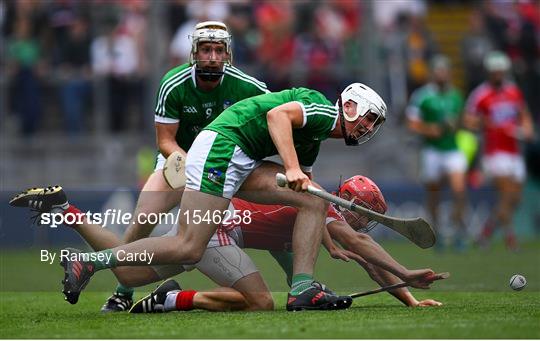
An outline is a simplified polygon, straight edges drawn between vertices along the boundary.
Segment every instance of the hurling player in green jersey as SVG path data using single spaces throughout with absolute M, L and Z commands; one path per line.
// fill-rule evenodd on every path
M 353 300 L 348 296 L 338 296 L 313 279 L 313 271 L 321 242 L 328 203 L 304 192 L 311 183 L 311 168 L 317 156 L 321 141 L 330 138 L 343 138 L 348 145 L 357 145 L 370 139 L 378 130 L 385 120 L 387 108 L 383 100 L 375 91 L 361 83 L 354 83 L 346 87 L 339 97 L 337 105 L 333 105 L 319 92 L 304 88 L 297 88 L 257 96 L 238 102 L 226 110 L 196 137 L 186 159 L 186 187 L 181 201 L 179 229 L 176 236 L 146 238 L 121 246 L 95 253 L 79 254 L 78 260 L 70 257 L 63 264 L 65 272 L 64 293 L 68 301 L 75 304 L 81 291 L 96 271 L 128 265 L 149 265 L 138 259 L 128 259 L 123 255 L 147 253 L 153 255 L 152 264 L 194 264 L 200 260 L 233 196 L 260 204 L 282 204 L 296 207 L 298 211 L 294 227 L 292 246 L 294 255 L 292 284 L 287 303 L 287 310 L 327 310 L 348 308 Z M 275 179 L 276 169 L 274 164 L 262 161 L 264 157 L 279 155 L 283 162 L 283 169 L 292 190 L 277 187 Z
M 173 190 L 166 183 L 162 171 L 166 159 L 173 151 L 179 151 L 185 156 L 198 133 L 224 110 L 236 102 L 249 97 L 269 92 L 263 83 L 232 66 L 231 37 L 224 23 L 208 21 L 196 25 L 192 37 L 192 49 L 189 62 L 171 69 L 163 77 L 156 95 L 155 122 L 158 151 L 155 169 L 146 182 L 140 195 L 134 215 L 136 217 L 145 214 L 168 212 L 180 202 L 183 189 Z M 102 307 L 102 312 L 113 312 L 129 310 L 132 304 L 133 290 L 119 284 L 114 293 Z M 142 224 L 135 218 L 126 231 L 123 241 L 128 242 L 149 236 L 156 224 L 150 223 Z
M 439 226 L 438 210 L 443 181 L 448 181 L 453 197 L 453 210 L 451 216 L 451 222 L 455 231 L 454 246 L 459 250 L 464 248 L 466 228 L 463 218 L 465 205 L 466 185 L 465 173 L 467 166 L 467 161 L 464 154 L 458 147 L 456 141 L 457 129 L 464 106 L 464 100 L 461 94 L 450 82 L 450 64 L 447 57 L 438 54 L 432 61 L 432 81 L 415 91 L 412 95 L 407 111 L 408 126 L 410 130 L 423 138 L 423 144 L 420 160 L 421 177 L 425 185 L 427 193 L 426 200 L 430 217 L 434 226 Z M 440 249 L 444 245 L 438 241 L 437 245 Z

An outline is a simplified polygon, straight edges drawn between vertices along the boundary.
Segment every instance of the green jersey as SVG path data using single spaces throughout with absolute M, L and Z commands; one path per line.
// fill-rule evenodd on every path
M 413 92 L 407 111 L 407 116 L 411 119 L 416 119 L 428 123 L 433 123 L 442 125 L 446 123 L 457 123 L 463 109 L 464 101 L 460 92 L 456 89 L 451 87 L 442 92 L 439 89 L 435 84 L 429 83 Z M 425 144 L 439 150 L 447 151 L 448 150 L 456 150 L 455 132 L 445 131 L 441 137 L 437 138 L 424 138 Z
M 233 66 L 225 66 L 221 83 L 211 91 L 202 91 L 196 87 L 195 65 L 183 64 L 170 70 L 162 79 L 157 96 L 155 111 L 155 122 L 168 124 L 179 123 L 179 127 L 176 136 L 176 140 L 179 146 L 186 151 L 191 147 L 193 141 L 200 131 L 231 105 L 243 99 L 269 92 L 265 84 L 252 77 L 245 74 Z
M 226 110 L 204 129 L 217 132 L 233 141 L 250 157 L 255 160 L 261 160 L 266 157 L 278 154 L 277 150 L 269 134 L 266 114 L 272 109 L 282 104 L 290 102 L 297 102 L 303 110 L 304 120 L 302 128 L 293 129 L 293 140 L 300 164 L 305 167 L 312 167 L 318 154 L 321 141 L 327 138 L 336 125 L 338 113 L 334 105 L 319 92 L 304 88 L 294 88 L 280 92 L 261 95 L 240 101 Z

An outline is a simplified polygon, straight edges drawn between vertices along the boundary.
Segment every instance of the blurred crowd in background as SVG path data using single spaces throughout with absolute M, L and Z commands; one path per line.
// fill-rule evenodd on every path
M 191 45 L 188 37 L 197 21 L 219 20 L 227 23 L 233 35 L 234 64 L 267 83 L 270 90 L 276 90 L 299 85 L 316 88 L 332 99 L 343 85 L 359 80 L 373 85 L 390 104 L 392 115 L 401 114 L 410 92 L 429 81 L 429 59 L 445 48 L 439 44 L 428 20 L 432 7 L 463 7 L 468 17 L 468 26 L 459 37 L 458 55 L 450 56 L 454 65 L 458 67 L 456 82 L 466 93 L 484 79 L 482 60 L 486 53 L 494 49 L 505 51 L 511 57 L 514 76 L 524 93 L 537 123 L 540 113 L 540 1 L 484 1 L 478 2 L 456 1 L 429 2 L 417 0 L 373 1 L 332 0 L 326 1 L 241 1 L 197 1 L 175 0 L 154 2 L 141 0 L 91 1 L 69 0 L 5 0 L 0 2 L 1 46 L 1 85 L 8 97 L 2 108 L 2 119 L 13 122 L 10 132 L 25 135 L 54 132 L 72 136 L 95 132 L 153 132 L 152 109 L 157 82 L 168 68 L 187 61 Z M 447 35 L 456 35 L 449 16 Z M 440 26 L 446 23 L 430 20 Z
M 343 141 L 327 142 L 321 150 L 321 161 L 316 164 L 317 180 L 324 185 L 334 184 L 339 175 L 364 174 L 383 184 L 399 184 L 399 192 L 409 197 L 407 186 L 418 182 L 418 138 L 406 128 L 405 110 L 413 91 L 431 81 L 430 61 L 440 53 L 449 57 L 453 82 L 467 99 L 472 89 L 487 78 L 482 61 L 491 50 L 503 51 L 511 60 L 511 76 L 523 92 L 538 134 L 540 125 L 540 0 L 431 1 L 415 0 L 330 0 L 324 1 L 284 0 L 0 0 L 0 88 L 1 182 L 3 188 L 60 183 L 67 187 L 100 188 L 133 187 L 152 172 L 155 158 L 154 104 L 160 79 L 171 67 L 188 61 L 191 43 L 188 38 L 196 23 L 209 19 L 226 22 L 233 37 L 233 65 L 264 82 L 272 92 L 295 86 L 312 87 L 333 100 L 344 86 L 357 81 L 368 84 L 382 95 L 389 107 L 388 119 L 379 135 L 352 157 L 343 150 Z M 540 180 L 538 139 L 527 158 L 530 173 Z M 524 194 L 537 223 L 540 219 L 535 192 Z M 408 210 L 395 215 L 413 214 Z

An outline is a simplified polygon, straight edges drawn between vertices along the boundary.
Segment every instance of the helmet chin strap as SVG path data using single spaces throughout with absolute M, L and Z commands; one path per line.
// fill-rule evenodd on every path
M 345 119 L 343 111 L 343 107 L 341 97 L 340 95 L 338 98 L 338 110 L 340 117 L 340 121 L 341 131 L 346 144 L 346 145 L 351 146 L 355 146 L 359 145 L 359 141 L 358 140 L 353 138 L 348 134 L 347 133 L 345 125 Z

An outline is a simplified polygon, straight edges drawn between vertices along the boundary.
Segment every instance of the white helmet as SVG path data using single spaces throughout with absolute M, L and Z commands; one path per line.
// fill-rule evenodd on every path
M 227 26 L 223 22 L 213 21 L 206 21 L 197 24 L 193 33 L 190 37 L 192 44 L 189 63 L 192 64 L 196 63 L 195 56 L 198 50 L 198 44 L 202 42 L 216 42 L 225 44 L 226 51 L 229 55 L 229 63 L 232 63 L 232 57 L 231 36 L 228 31 Z
M 484 59 L 484 65 L 485 69 L 489 72 L 503 71 L 504 72 L 509 70 L 511 66 L 510 60 L 507 55 L 502 52 L 498 51 L 493 51 L 488 53 Z
M 346 87 L 344 91 L 341 93 L 338 108 L 344 120 L 341 123 L 345 140 L 348 145 L 357 145 L 368 141 L 378 130 L 386 118 L 387 107 L 383 99 L 371 88 L 361 83 L 353 83 Z M 378 116 L 370 130 L 363 135 L 353 139 L 346 131 L 344 119 L 349 122 L 354 122 L 368 115 L 370 113 Z M 352 117 L 345 113 L 344 114 L 343 104 L 349 101 L 352 101 L 357 104 L 356 111 Z

